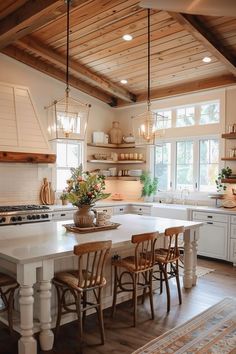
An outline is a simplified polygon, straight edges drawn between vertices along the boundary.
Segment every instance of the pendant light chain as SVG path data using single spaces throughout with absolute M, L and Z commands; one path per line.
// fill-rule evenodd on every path
M 147 101 L 148 111 L 150 111 L 150 104 L 151 106 L 150 97 L 150 51 L 151 47 L 150 38 L 150 10 L 148 7 L 148 94 Z
M 70 18 L 69 14 L 70 10 L 70 4 L 71 0 L 68 0 L 66 1 L 67 5 L 67 25 L 66 42 L 67 40 L 66 47 L 66 94 L 67 98 L 69 94 L 69 60 L 69 44 L 70 26 Z

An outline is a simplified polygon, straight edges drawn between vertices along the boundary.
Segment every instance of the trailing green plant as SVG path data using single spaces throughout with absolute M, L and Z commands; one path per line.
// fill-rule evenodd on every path
M 152 178 L 149 172 L 145 171 L 144 171 L 140 177 L 140 181 L 143 186 L 142 189 L 141 193 L 141 197 L 149 196 L 154 195 L 156 194 L 158 186 L 158 180 L 156 177 Z
M 217 192 L 224 191 L 228 188 L 227 187 L 222 181 L 222 179 L 230 177 L 232 173 L 232 169 L 227 166 L 226 168 L 222 168 L 218 175 L 217 179 L 215 180 Z

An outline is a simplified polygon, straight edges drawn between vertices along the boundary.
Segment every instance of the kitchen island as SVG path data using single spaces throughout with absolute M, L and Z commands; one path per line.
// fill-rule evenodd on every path
M 53 334 L 51 330 L 51 281 L 55 271 L 61 270 L 74 263 L 73 250 L 74 245 L 99 240 L 112 240 L 112 254 L 128 255 L 131 251 L 132 245 L 130 241 L 133 234 L 157 231 L 161 234 L 159 242 L 161 242 L 165 228 L 184 225 L 184 245 L 185 251 L 184 288 L 190 288 L 196 284 L 197 241 L 199 236 L 199 228 L 203 223 L 129 214 L 112 216 L 113 221 L 121 224 L 118 229 L 92 233 L 80 234 L 66 232 L 63 226 L 64 221 L 39 223 L 35 224 L 17 225 L 7 226 L 0 228 L 0 270 L 14 272 L 20 285 L 19 309 L 20 315 L 20 329 L 21 337 L 19 341 L 19 354 L 37 354 L 37 345 L 33 335 L 34 331 L 40 330 L 40 345 L 43 350 L 50 350 L 53 345 Z M 108 285 L 105 294 L 104 304 L 106 308 L 111 305 L 112 292 Z M 34 324 L 34 301 L 38 303 L 39 313 L 39 325 L 38 330 Z M 111 263 L 108 262 L 106 269 L 106 277 L 111 285 Z M 37 282 L 38 290 L 35 295 L 33 287 Z M 61 265 L 64 260 L 69 260 L 65 262 Z

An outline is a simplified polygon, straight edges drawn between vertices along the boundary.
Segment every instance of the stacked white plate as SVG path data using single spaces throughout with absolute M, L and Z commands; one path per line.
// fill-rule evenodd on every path
M 129 176 L 133 177 L 137 177 L 141 176 L 142 172 L 142 170 L 129 170 Z

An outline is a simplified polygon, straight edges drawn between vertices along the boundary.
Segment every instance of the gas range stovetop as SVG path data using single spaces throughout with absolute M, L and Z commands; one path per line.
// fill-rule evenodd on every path
M 24 223 L 37 222 L 50 221 L 52 218 L 52 211 L 49 206 L 39 205 L 16 205 L 12 206 L 0 206 L 0 226 L 14 224 L 20 224 Z

